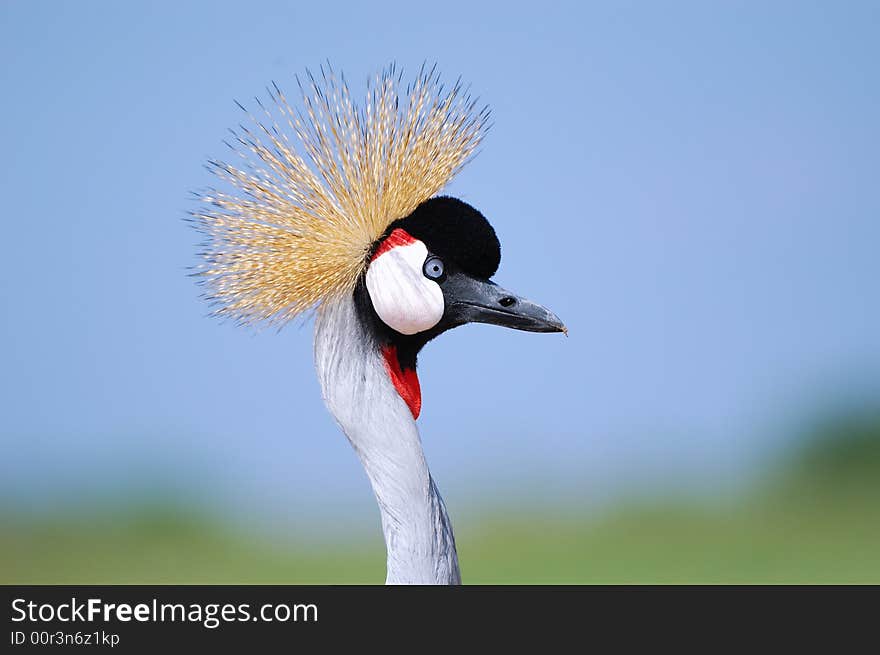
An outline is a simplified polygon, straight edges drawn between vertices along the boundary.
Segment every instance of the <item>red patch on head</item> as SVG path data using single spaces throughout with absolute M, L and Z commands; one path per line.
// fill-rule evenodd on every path
M 395 247 L 405 245 L 409 245 L 418 241 L 407 232 L 401 228 L 396 228 L 383 240 L 371 258 L 371 261 Z
M 415 369 L 402 370 L 398 359 L 396 345 L 385 345 L 381 350 L 387 372 L 395 388 L 401 397 L 406 403 L 415 419 L 419 417 L 421 406 L 421 396 L 420 385 Z

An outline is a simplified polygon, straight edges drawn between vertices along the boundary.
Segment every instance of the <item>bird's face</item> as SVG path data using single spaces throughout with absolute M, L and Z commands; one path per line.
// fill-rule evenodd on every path
M 548 309 L 504 289 L 490 280 L 500 262 L 500 245 L 492 226 L 475 208 L 455 198 L 439 197 L 423 202 L 411 215 L 392 224 L 375 246 L 364 280 L 372 310 L 395 342 L 402 339 L 417 347 L 446 330 L 471 322 L 487 323 L 531 332 L 561 332 L 566 330 L 559 318 Z

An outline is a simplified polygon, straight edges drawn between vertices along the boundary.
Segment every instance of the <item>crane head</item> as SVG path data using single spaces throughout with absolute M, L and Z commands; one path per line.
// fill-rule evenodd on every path
M 459 199 L 437 195 L 475 153 L 488 127 L 489 107 L 479 108 L 460 81 L 446 87 L 435 68 L 422 67 L 413 81 L 404 85 L 402 73 L 392 65 L 372 78 L 363 106 L 356 103 L 345 80 L 328 67 L 299 86 L 303 96 L 299 107 L 291 106 L 277 84 L 267 90 L 271 103 L 259 101 L 256 115 L 246 110 L 250 124 L 241 124 L 227 144 L 241 163 L 211 160 L 208 167 L 223 184 L 196 194 L 203 206 L 192 212 L 192 223 L 206 236 L 197 273 L 217 314 L 243 324 L 284 324 L 314 308 L 318 312 L 352 298 L 360 321 L 380 346 L 389 374 L 416 417 L 421 404 L 415 372 L 417 353 L 428 341 L 447 330 L 474 321 L 534 332 L 566 332 L 564 325 L 550 310 L 508 291 L 491 280 L 500 262 L 500 246 L 495 231 L 479 211 Z
M 493 228 L 480 212 L 463 201 L 450 197 L 435 197 L 423 202 L 408 216 L 393 222 L 373 247 L 370 264 L 365 273 L 361 306 L 374 315 L 373 323 L 387 337 L 399 342 L 397 336 L 410 337 L 413 344 L 424 343 L 446 330 L 472 322 L 486 323 L 533 332 L 565 332 L 566 328 L 557 316 L 548 309 L 502 288 L 490 279 L 500 264 L 500 244 Z
M 463 201 L 450 197 L 435 197 L 423 202 L 408 216 L 393 222 L 371 250 L 370 263 L 354 293 L 360 317 L 380 343 L 395 384 L 416 417 L 419 411 L 420 398 L 415 370 L 417 353 L 427 342 L 449 329 L 472 322 L 485 323 L 532 332 L 567 332 L 563 322 L 549 309 L 504 289 L 491 280 L 500 262 L 500 244 L 493 228 L 480 212 Z

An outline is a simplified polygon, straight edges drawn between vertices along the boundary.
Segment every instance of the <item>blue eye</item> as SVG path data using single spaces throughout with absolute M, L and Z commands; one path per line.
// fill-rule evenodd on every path
M 424 275 L 430 279 L 437 280 L 443 277 L 445 269 L 443 261 L 439 257 L 431 256 L 424 262 L 423 271 Z

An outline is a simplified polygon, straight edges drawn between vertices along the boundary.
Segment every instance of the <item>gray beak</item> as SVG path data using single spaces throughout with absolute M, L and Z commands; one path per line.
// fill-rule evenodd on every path
M 443 288 L 447 309 L 448 320 L 456 325 L 472 322 L 486 323 L 531 332 L 562 332 L 567 334 L 567 329 L 559 318 L 547 308 L 508 291 L 491 281 L 474 278 L 457 271 L 444 281 Z

